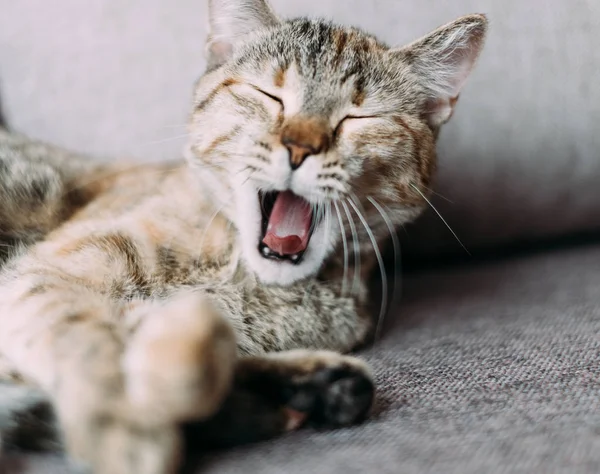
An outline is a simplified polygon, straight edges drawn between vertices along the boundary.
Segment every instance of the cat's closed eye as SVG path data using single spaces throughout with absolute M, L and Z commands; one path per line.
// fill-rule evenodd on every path
M 363 115 L 365 116 L 357 115 L 347 115 L 340 120 L 334 130 L 334 136 L 337 136 L 341 130 L 344 124 L 350 121 L 356 120 L 357 121 L 359 120 L 374 119 L 378 118 L 378 116 L 372 115 Z
M 282 106 L 282 109 L 284 107 L 283 100 L 280 98 L 258 87 L 254 86 L 252 86 L 255 90 L 265 96 L 278 103 Z

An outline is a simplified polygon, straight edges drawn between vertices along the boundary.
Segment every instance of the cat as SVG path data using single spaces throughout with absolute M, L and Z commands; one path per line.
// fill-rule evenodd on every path
M 1 407 L 27 394 L 30 405 L 52 422 L 44 403 L 49 399 L 61 430 L 57 433 L 70 456 L 93 473 L 176 473 L 183 452 L 181 425 L 192 422 L 200 448 L 267 438 L 309 424 L 334 427 L 358 423 L 369 414 L 375 391 L 370 368 L 348 353 L 373 338 L 376 326 L 368 308 L 367 278 L 382 258 L 378 249 L 395 228 L 416 218 L 425 208 L 436 164 L 435 144 L 441 126 L 451 118 L 459 94 L 482 49 L 487 28 L 485 15 L 463 16 L 404 47 L 391 48 L 364 31 L 319 20 L 279 18 L 264 0 L 210 0 L 206 71 L 196 84 L 183 162 L 144 165 L 102 164 L 7 131 L 0 131 L 0 236 L 4 262 L 0 278 L 0 339 Z M 27 438 L 13 414 L 0 412 L 6 444 Z

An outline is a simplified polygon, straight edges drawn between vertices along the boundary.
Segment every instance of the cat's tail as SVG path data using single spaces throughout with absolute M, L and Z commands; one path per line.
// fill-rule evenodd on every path
M 16 383 L 0 380 L 0 459 L 3 452 L 14 450 L 39 451 L 62 451 L 62 444 L 57 422 L 51 405 L 44 393 L 37 389 Z

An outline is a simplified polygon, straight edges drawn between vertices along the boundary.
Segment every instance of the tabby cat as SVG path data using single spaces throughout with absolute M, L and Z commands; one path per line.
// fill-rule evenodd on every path
M 308 424 L 336 427 L 359 422 L 370 409 L 375 388 L 368 368 L 356 358 L 342 355 L 368 340 L 375 326 L 368 310 L 367 277 L 382 258 L 377 249 L 393 229 L 415 218 L 425 207 L 436 160 L 435 143 L 441 125 L 450 118 L 461 89 L 482 47 L 488 21 L 481 15 L 464 16 L 405 47 L 391 48 L 359 29 L 317 20 L 279 18 L 263 0 L 211 0 L 207 71 L 196 84 L 184 163 L 128 166 L 101 164 L 6 131 L 0 133 L 0 233 L 4 261 L 0 287 L 0 372 L 6 381 L 0 388 L 0 428 L 4 427 L 5 445 L 25 439 L 13 415 L 6 412 L 10 400 L 23 409 L 17 393 L 26 393 L 37 409 L 45 398 L 51 401 L 68 454 L 93 472 L 103 474 L 176 472 L 181 456 L 181 425 L 193 421 L 200 442 L 194 449 L 269 437 Z M 21 387 L 37 387 L 38 393 Z

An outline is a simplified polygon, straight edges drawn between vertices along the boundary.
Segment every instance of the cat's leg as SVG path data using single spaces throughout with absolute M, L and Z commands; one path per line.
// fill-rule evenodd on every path
M 374 387 L 371 374 L 366 364 L 356 358 L 325 351 L 297 350 L 242 358 L 236 368 L 234 386 L 221 409 L 215 416 L 206 421 L 188 425 L 188 441 L 199 446 L 224 447 L 266 439 L 297 428 L 306 424 L 323 428 L 330 428 L 350 425 L 361 421 L 368 413 L 374 398 Z
M 134 472 L 163 473 L 172 471 L 178 453 L 179 435 L 174 427 L 143 423 L 143 418 L 131 408 L 124 395 L 122 373 L 120 367 L 123 342 L 114 323 L 119 309 L 102 295 L 74 286 L 61 287 L 59 278 L 45 285 L 32 283 L 36 278 L 22 276 L 18 282 L 3 288 L 0 318 L 0 342 L 3 352 L 19 372 L 36 383 L 50 396 L 58 417 L 67 449 L 75 460 L 83 461 L 95 473 L 117 474 Z
M 175 472 L 181 451 L 177 421 L 205 416 L 218 409 L 219 397 L 223 397 L 232 374 L 235 356 L 235 342 L 228 325 L 197 298 L 177 299 L 162 305 L 151 303 L 139 307 L 130 313 L 145 312 L 149 318 L 130 333 L 119 323 L 128 319 L 126 308 L 100 293 L 78 285 L 74 279 L 62 280 L 60 274 L 49 276 L 49 269 L 19 276 L 18 280 L 6 281 L 0 292 L 0 347 L 13 366 L 26 377 L 36 382 L 51 398 L 59 418 L 68 452 L 76 459 L 82 460 L 97 474 L 164 473 Z M 209 387 L 218 387 L 213 394 Z
M 125 377 L 125 390 L 129 401 L 156 423 L 181 422 L 206 418 L 217 411 L 231 387 L 237 356 L 237 348 L 233 330 L 228 322 L 203 294 L 186 291 L 164 301 L 143 301 L 136 304 L 124 315 L 128 330 L 128 341 L 122 363 Z

